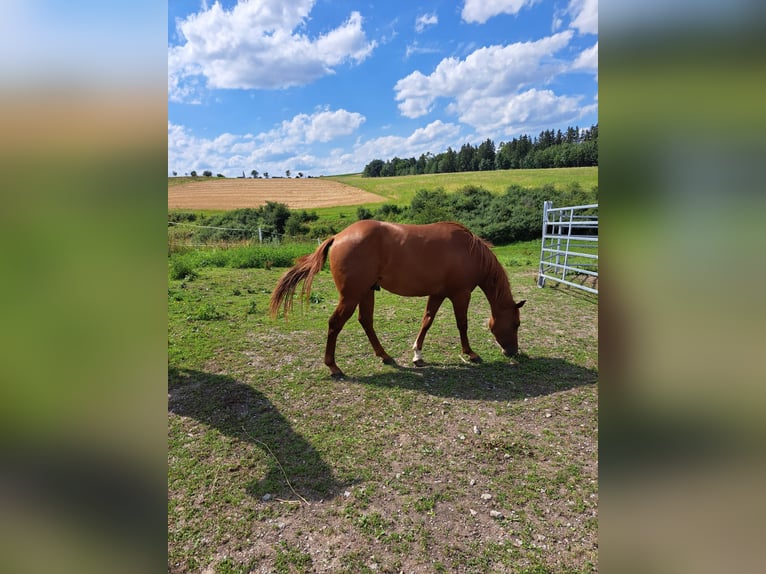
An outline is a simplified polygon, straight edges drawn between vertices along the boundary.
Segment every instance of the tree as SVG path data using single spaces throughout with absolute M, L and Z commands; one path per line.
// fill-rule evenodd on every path
M 197 173 L 196 170 L 192 170 L 190 173 L 191 177 L 197 177 Z
M 479 145 L 476 155 L 478 162 L 478 169 L 482 171 L 490 170 L 494 169 L 496 156 L 495 143 L 488 137 L 483 143 Z
M 291 174 L 291 170 L 287 169 L 286 171 L 285 169 L 286 177 L 289 178 L 290 178 Z
M 267 179 L 269 178 L 269 174 L 268 172 L 264 172 L 263 175 L 263 177 Z
M 275 232 L 279 237 L 285 233 L 285 225 L 291 214 L 289 209 L 286 204 L 278 203 L 280 202 L 267 201 L 266 205 L 262 207 L 262 214 L 263 222 L 269 231 Z
M 457 171 L 457 154 L 450 146 L 445 153 L 443 158 L 440 162 L 440 172 L 445 173 L 452 173 Z
M 382 173 L 385 164 L 382 160 L 378 159 L 374 159 L 364 167 L 362 177 L 381 177 Z
M 298 172 L 298 178 L 303 178 L 304 174 L 302 172 Z
M 257 178 L 259 173 L 258 171 L 254 169 L 250 172 L 253 179 Z
M 177 172 L 175 171 L 172 172 L 172 173 L 174 177 L 177 176 Z
M 206 170 L 204 171 L 203 172 L 203 176 L 207 177 L 211 177 L 213 175 L 211 170 Z

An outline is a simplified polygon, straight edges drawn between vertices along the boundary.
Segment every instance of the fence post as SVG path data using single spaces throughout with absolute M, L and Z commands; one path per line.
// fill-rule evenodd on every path
M 260 226 L 260 224 L 258 228 L 259 243 L 262 243 L 262 230 Z
M 537 283 L 538 287 L 544 287 L 545 281 L 543 266 L 544 265 L 543 261 L 546 238 L 548 215 L 548 209 L 552 208 L 552 201 L 544 201 L 543 207 L 542 226 L 542 240 L 540 260 L 538 275 L 538 281 Z

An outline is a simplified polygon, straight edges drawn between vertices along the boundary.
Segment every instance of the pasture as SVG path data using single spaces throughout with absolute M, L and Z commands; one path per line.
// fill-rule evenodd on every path
M 336 357 L 347 378 L 333 381 L 322 361 L 328 319 L 338 300 L 328 268 L 316 275 L 309 303 L 297 304 L 289 320 L 268 318 L 268 301 L 278 279 L 296 256 L 314 251 L 317 243 L 169 249 L 168 269 L 168 571 L 173 573 L 326 572 L 465 572 L 564 573 L 597 571 L 598 435 L 597 298 L 565 287 L 535 287 L 540 240 L 493 248 L 508 273 L 515 299 L 526 299 L 519 336 L 521 354 L 513 360 L 503 357 L 488 328 L 489 306 L 480 290 L 475 290 L 469 309 L 469 337 L 483 363 L 471 364 L 462 356 L 451 305 L 445 301 L 424 344 L 425 367 L 413 367 L 411 348 L 424 311 L 425 298 L 401 298 L 381 290 L 376 296 L 375 326 L 381 341 L 398 365 L 384 365 L 375 357 L 359 322 L 350 319 L 339 338 Z M 375 194 L 370 207 L 385 202 L 407 204 L 418 190 L 478 185 L 499 193 L 511 185 L 597 188 L 597 170 L 530 170 L 370 179 L 352 175 L 302 180 L 300 184 L 336 180 L 365 189 L 346 190 L 328 208 L 309 201 L 290 207 L 316 210 L 321 219 L 342 226 L 353 221 L 354 204 L 347 199 L 356 192 Z M 278 186 L 300 180 L 240 180 L 205 178 L 213 200 L 203 212 L 227 209 L 222 192 L 231 183 L 255 182 L 273 184 L 258 200 L 288 202 Z M 188 192 L 189 178 L 169 178 L 169 201 L 174 188 Z
M 482 187 L 494 193 L 504 193 L 510 185 L 517 185 L 523 188 L 539 188 L 549 184 L 562 189 L 577 184 L 584 190 L 590 190 L 598 186 L 598 167 L 578 168 L 526 169 L 467 172 L 372 178 L 365 178 L 358 174 L 341 175 L 324 178 L 355 187 L 373 194 L 386 197 L 388 201 L 399 204 L 409 203 L 416 192 L 421 189 L 432 190 L 441 188 L 450 193 L 468 186 Z
M 597 299 L 569 288 L 535 287 L 539 240 L 494 249 L 509 274 L 515 299 L 526 299 L 519 336 L 521 355 L 514 360 L 503 357 L 487 327 L 489 307 L 480 289 L 474 292 L 469 311 L 469 337 L 484 363 L 468 364 L 462 355 L 449 301 L 441 309 L 424 345 L 425 368 L 412 367 L 412 344 L 424 312 L 425 298 L 401 298 L 380 290 L 376 295 L 375 326 L 381 341 L 398 365 L 384 365 L 375 357 L 360 324 L 350 319 L 338 340 L 337 359 L 347 378 L 333 381 L 322 361 L 328 318 L 338 299 L 327 267 L 315 277 L 310 302 L 296 306 L 289 320 L 268 318 L 268 299 L 284 268 L 257 269 L 199 266 L 188 277 L 168 280 L 168 572 L 348 572 L 593 572 L 597 571 L 598 490 Z

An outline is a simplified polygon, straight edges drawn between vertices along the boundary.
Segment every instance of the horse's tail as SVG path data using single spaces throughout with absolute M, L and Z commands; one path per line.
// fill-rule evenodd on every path
M 313 278 L 322 268 L 326 260 L 329 249 L 335 238 L 334 236 L 323 242 L 312 254 L 300 257 L 294 266 L 281 277 L 271 296 L 269 308 L 272 318 L 277 316 L 281 307 L 286 317 L 292 308 L 294 294 L 299 283 L 304 282 L 301 292 L 301 298 L 307 298 L 310 294 Z

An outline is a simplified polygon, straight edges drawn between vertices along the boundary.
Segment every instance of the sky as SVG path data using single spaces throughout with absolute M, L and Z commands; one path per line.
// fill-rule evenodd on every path
M 454 2 L 431 0 L 387 1 L 313 0 L 169 0 L 168 9 L 168 175 L 208 170 L 233 178 L 256 171 L 274 176 L 319 176 L 361 172 L 372 159 L 407 158 L 459 148 L 466 143 L 477 146 L 489 137 L 496 145 L 524 134 L 536 136 L 544 129 L 588 128 L 598 122 L 598 0 L 465 0 Z

